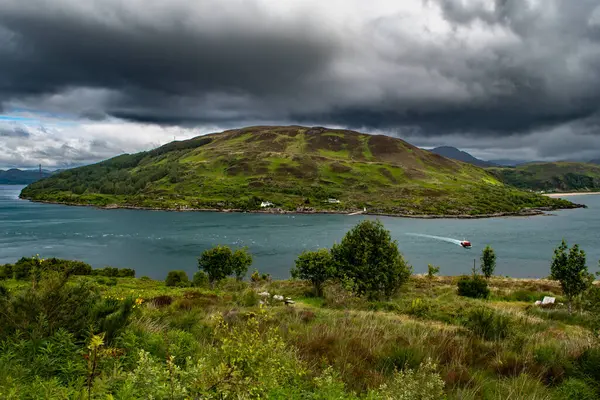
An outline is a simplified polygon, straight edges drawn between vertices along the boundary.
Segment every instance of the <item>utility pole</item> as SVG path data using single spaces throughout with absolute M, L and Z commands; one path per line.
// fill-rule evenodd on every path
M 42 171 L 41 164 L 39 164 L 39 176 L 41 180 L 42 177 Z

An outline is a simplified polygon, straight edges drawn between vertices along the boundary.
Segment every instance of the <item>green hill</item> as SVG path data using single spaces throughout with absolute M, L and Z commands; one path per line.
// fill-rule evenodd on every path
M 531 163 L 520 165 L 514 168 L 488 168 L 489 171 L 505 183 L 519 188 L 539 191 L 554 192 L 587 191 L 600 191 L 600 165 L 588 163 L 566 162 L 549 162 L 547 163 Z
M 44 177 L 47 177 L 51 175 L 51 172 L 46 171 L 42 171 L 41 176 L 39 170 L 28 170 L 10 169 L 8 170 L 0 170 L 0 184 L 14 184 L 19 185 L 32 183 Z
M 222 132 L 170 143 L 151 151 L 117 157 L 92 165 L 68 170 L 30 185 L 22 191 L 21 197 L 33 200 L 113 207 L 134 207 L 175 209 L 258 210 L 262 201 L 272 202 L 277 209 L 302 212 L 325 211 L 345 212 L 367 208 L 369 213 L 451 215 L 474 215 L 521 212 L 526 209 L 544 207 L 559 208 L 576 206 L 563 200 L 552 199 L 506 186 L 484 170 L 468 164 L 448 159 L 388 136 L 363 134 L 353 131 L 293 126 L 281 127 L 259 126 Z M 331 204 L 327 199 L 340 200 Z

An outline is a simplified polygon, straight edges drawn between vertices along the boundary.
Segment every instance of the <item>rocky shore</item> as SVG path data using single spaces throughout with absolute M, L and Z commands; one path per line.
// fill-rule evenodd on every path
M 382 216 L 404 218 L 427 219 L 477 219 L 507 217 L 526 217 L 544 215 L 549 215 L 548 212 L 560 210 L 555 208 L 546 208 L 524 209 L 518 212 L 501 212 L 489 214 L 479 214 L 475 215 L 465 214 L 426 214 L 404 213 L 397 213 L 378 211 L 370 211 L 364 212 L 360 210 L 316 210 L 311 208 L 301 207 L 294 210 L 287 210 L 279 208 L 271 208 L 256 210 L 230 209 L 222 208 L 205 208 L 179 207 L 175 208 L 134 206 L 130 205 L 110 204 L 104 206 L 66 202 L 58 202 L 43 200 L 28 199 L 23 197 L 22 199 L 40 203 L 74 206 L 92 207 L 107 210 L 121 209 L 155 211 L 186 212 L 211 212 L 234 213 L 278 214 L 316 214 L 361 215 Z M 587 208 L 587 206 L 582 204 L 574 204 L 573 208 Z

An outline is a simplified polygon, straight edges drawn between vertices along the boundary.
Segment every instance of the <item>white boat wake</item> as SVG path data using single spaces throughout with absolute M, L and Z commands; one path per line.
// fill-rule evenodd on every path
M 447 237 L 443 237 L 431 235 L 424 234 L 410 233 L 405 233 L 408 235 L 412 236 L 416 236 L 434 239 L 444 241 L 455 244 L 461 246 L 461 240 L 456 239 Z

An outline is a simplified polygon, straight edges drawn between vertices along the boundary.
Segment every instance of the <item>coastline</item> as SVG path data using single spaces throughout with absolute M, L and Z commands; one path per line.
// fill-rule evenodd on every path
M 559 198 L 565 196 L 573 196 L 594 195 L 600 195 L 600 192 L 567 192 L 565 193 L 550 193 L 544 194 L 545 196 L 553 198 Z
M 204 208 L 169 208 L 153 207 L 133 206 L 113 204 L 102 206 L 90 204 L 85 204 L 65 202 L 59 202 L 44 200 L 35 200 L 22 197 L 18 199 L 39 203 L 71 206 L 90 207 L 103 210 L 113 210 L 120 209 L 150 211 L 185 212 L 208 212 L 231 213 L 270 214 L 283 214 L 294 215 L 317 214 L 324 214 L 354 216 L 362 215 L 371 216 L 379 216 L 399 218 L 424 219 L 485 219 L 490 218 L 513 217 L 549 216 L 548 212 L 561 210 L 562 209 L 544 208 L 527 209 L 517 212 L 501 212 L 489 214 L 480 214 L 476 215 L 462 214 L 406 214 L 383 212 L 362 212 L 358 210 L 286 210 L 275 208 L 260 210 L 226 209 Z M 576 203 L 574 207 L 564 209 L 583 208 L 587 208 L 587 206 Z

